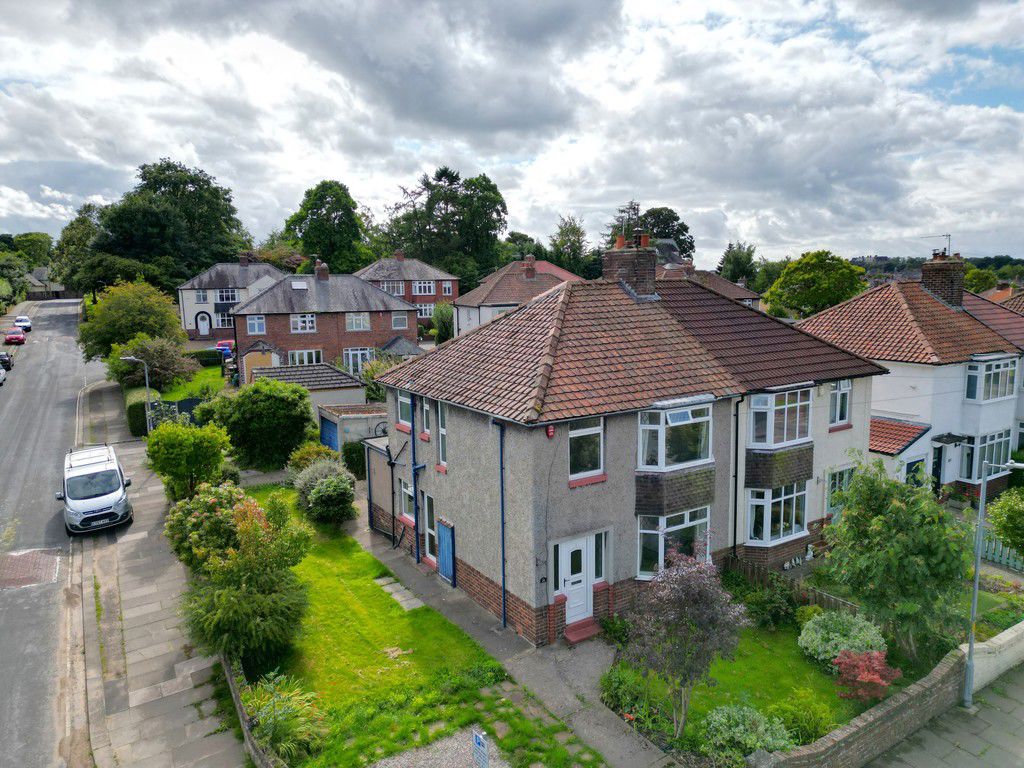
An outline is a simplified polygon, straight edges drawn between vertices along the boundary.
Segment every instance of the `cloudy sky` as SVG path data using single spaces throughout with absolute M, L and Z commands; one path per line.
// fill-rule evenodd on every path
M 203 167 L 233 189 L 241 218 L 257 239 L 281 224 L 308 187 L 325 177 L 338 179 L 378 215 L 420 174 L 445 162 L 469 175 L 485 171 L 497 182 L 508 202 L 510 227 L 546 238 L 562 212 L 581 215 L 595 237 L 622 200 L 674 207 L 692 227 L 701 264 L 713 264 L 729 239 L 750 240 L 771 258 L 825 246 L 844 254 L 922 255 L 941 243 L 921 236 L 952 232 L 954 249 L 969 255 L 1024 254 L 1024 9 L 1019 3 L 960 0 L 891 0 L 666 2 L 599 0 L 528 1 L 168 0 L 11 0 L 0 17 L 0 231 L 58 230 L 83 200 L 112 201 L 131 185 L 135 166 L 165 156 Z

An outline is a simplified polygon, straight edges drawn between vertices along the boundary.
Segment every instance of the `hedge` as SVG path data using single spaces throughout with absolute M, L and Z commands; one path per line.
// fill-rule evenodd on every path
M 204 349 L 200 350 L 194 350 L 186 352 L 185 356 L 193 358 L 203 367 L 216 365 L 221 366 L 223 362 L 223 355 L 219 350 L 211 349 Z
M 365 448 L 362 442 L 348 442 L 343 444 L 342 449 L 342 455 L 346 466 L 358 480 L 366 480 Z
M 124 392 L 125 408 L 129 430 L 133 436 L 140 437 L 147 434 L 146 423 L 146 387 L 131 387 Z M 160 399 L 160 393 L 152 388 L 149 393 L 151 401 Z

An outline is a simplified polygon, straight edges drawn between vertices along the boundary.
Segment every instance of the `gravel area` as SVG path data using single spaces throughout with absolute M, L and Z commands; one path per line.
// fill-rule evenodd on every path
M 408 751 L 392 756 L 374 764 L 373 768 L 475 768 L 472 744 L 472 729 L 467 728 L 435 742 L 428 746 Z M 490 743 L 489 768 L 510 768 L 509 763 L 501 757 L 499 747 Z

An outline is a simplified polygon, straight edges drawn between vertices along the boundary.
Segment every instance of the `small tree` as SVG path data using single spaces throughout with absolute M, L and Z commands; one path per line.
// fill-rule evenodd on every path
M 739 630 L 748 623 L 744 608 L 731 602 L 730 595 L 724 590 L 714 565 L 676 554 L 670 565 L 658 573 L 646 588 L 640 592 L 629 615 L 632 626 L 630 643 L 624 651 L 625 658 L 648 674 L 659 675 L 669 686 L 673 709 L 674 735 L 678 738 L 685 728 L 690 696 L 695 685 L 708 678 L 711 663 L 718 657 L 731 658 L 738 644 Z
M 365 386 L 366 402 L 386 402 L 386 388 L 377 382 L 377 378 L 402 361 L 398 357 L 387 355 L 380 355 L 364 364 L 360 376 Z
M 122 360 L 121 357 L 132 356 L 148 363 L 149 383 L 152 388 L 162 390 L 170 386 L 176 379 L 190 377 L 199 370 L 199 364 L 195 359 L 184 355 L 182 345 L 177 341 L 164 338 L 152 338 L 145 333 L 141 333 L 125 344 L 115 343 L 105 361 L 107 369 L 107 378 L 116 381 L 124 388 L 139 386 L 145 382 L 145 372 L 142 364 Z
M 164 338 L 184 342 L 186 337 L 180 326 L 180 319 L 172 301 L 168 296 L 147 283 L 119 283 L 106 289 L 101 293 L 97 304 L 89 309 L 89 320 L 79 326 L 79 339 L 85 359 L 108 356 L 116 343 L 127 343 L 141 333 L 153 338 Z
M 843 650 L 833 662 L 838 672 L 837 686 L 846 689 L 839 692 L 840 698 L 854 699 L 863 703 L 884 697 L 889 685 L 901 676 L 901 671 L 886 664 L 886 651 L 874 651 L 858 652 Z
M 786 312 L 799 317 L 807 317 L 851 298 L 859 293 L 865 286 L 861 279 L 865 270 L 826 250 L 803 253 L 799 259 L 786 265 L 778 279 L 763 296 L 769 307 L 775 313 Z
M 949 607 L 957 604 L 959 591 L 968 568 L 969 556 L 967 528 L 937 502 L 929 489 L 891 479 L 880 460 L 860 467 L 854 474 L 848 489 L 837 497 L 844 510 L 839 519 L 826 527 L 825 533 L 832 548 L 827 558 L 839 580 L 848 585 L 868 616 L 886 628 L 912 658 L 918 656 L 918 638 L 939 626 L 948 614 Z
M 988 520 L 997 538 L 1005 545 L 1020 552 L 1024 552 L 1024 488 L 1015 487 L 1007 490 L 1001 494 L 997 500 L 988 506 L 987 513 Z
M 147 440 L 147 454 L 152 468 L 165 479 L 172 499 L 190 498 L 200 483 L 218 481 L 225 451 L 230 447 L 227 435 L 222 428 L 211 424 L 199 427 L 172 421 L 167 421 L 154 428 Z
M 450 339 L 454 336 L 454 308 L 450 302 L 440 302 L 435 307 L 433 317 L 433 321 L 436 333 L 435 338 L 436 342 L 440 344 Z

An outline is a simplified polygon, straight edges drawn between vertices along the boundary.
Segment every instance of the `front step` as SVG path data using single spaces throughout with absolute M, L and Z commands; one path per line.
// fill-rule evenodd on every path
M 592 616 L 582 620 L 566 626 L 564 633 L 564 638 L 569 645 L 575 645 L 590 639 L 598 635 L 601 630 L 600 625 Z

